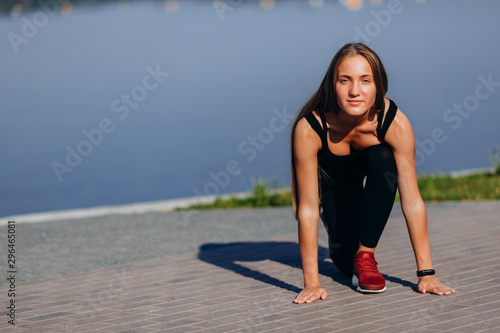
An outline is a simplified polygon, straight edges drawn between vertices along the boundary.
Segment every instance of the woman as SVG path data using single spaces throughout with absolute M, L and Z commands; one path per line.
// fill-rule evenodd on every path
M 385 280 L 378 270 L 374 255 L 375 250 L 392 208 L 397 188 L 399 188 L 402 209 L 406 220 L 417 264 L 418 290 L 422 293 L 430 292 L 439 295 L 449 295 L 456 291 L 444 285 L 435 277 L 431 258 L 425 207 L 417 185 L 414 154 L 415 144 L 413 132 L 409 121 L 393 102 L 385 97 L 388 88 L 386 72 L 379 58 L 373 50 L 361 43 L 344 45 L 334 57 L 319 89 L 303 107 L 293 125 L 291 141 L 292 161 L 292 186 L 295 215 L 299 223 L 299 240 L 304 276 L 304 288 L 295 299 L 295 303 L 309 303 L 327 297 L 327 291 L 320 285 L 318 273 L 318 216 L 322 219 L 328 233 L 330 254 L 339 271 L 353 276 L 353 285 L 362 293 L 376 293 L 385 291 Z

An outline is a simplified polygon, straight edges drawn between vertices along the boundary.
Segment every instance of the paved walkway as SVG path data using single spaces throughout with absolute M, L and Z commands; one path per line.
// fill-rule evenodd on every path
M 307 305 L 291 303 L 302 285 L 302 279 L 295 223 L 289 209 L 236 210 L 195 213 L 154 213 L 17 225 L 18 273 L 15 287 L 16 327 L 7 324 L 8 316 L 1 316 L 0 331 L 11 332 L 298 332 L 500 332 L 500 202 L 427 204 L 434 264 L 440 279 L 457 290 L 456 294 L 446 297 L 416 293 L 415 265 L 406 227 L 399 207 L 395 207 L 377 251 L 379 266 L 387 281 L 387 292 L 377 295 L 363 295 L 353 290 L 348 279 L 338 272 L 327 255 L 325 231 L 320 229 L 320 277 L 322 285 L 329 291 L 328 299 Z M 1 295 L 3 314 L 8 304 L 7 293 L 9 286 L 3 277 Z M 7 227 L 3 226 L 0 235 L 1 253 L 6 253 Z

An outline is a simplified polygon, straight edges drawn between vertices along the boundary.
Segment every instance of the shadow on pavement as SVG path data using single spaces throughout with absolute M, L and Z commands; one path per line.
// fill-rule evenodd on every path
M 393 283 L 397 283 L 405 287 L 411 288 L 413 291 L 419 293 L 417 286 L 417 284 L 392 276 L 386 275 L 387 274 L 382 274 L 385 280 Z
M 235 272 L 243 276 L 250 278 L 298 293 L 303 289 L 301 288 L 259 271 L 242 266 L 239 262 L 253 262 L 269 260 L 297 268 L 301 269 L 300 253 L 298 244 L 294 242 L 241 242 L 237 243 L 209 243 L 201 245 L 198 254 L 198 258 L 203 261 Z M 319 262 L 319 273 L 326 276 L 330 277 L 335 281 L 350 287 L 350 278 L 340 272 L 331 261 L 324 260 L 329 258 L 328 249 L 320 246 L 318 254 Z M 295 281 L 297 277 L 295 275 L 290 279 Z

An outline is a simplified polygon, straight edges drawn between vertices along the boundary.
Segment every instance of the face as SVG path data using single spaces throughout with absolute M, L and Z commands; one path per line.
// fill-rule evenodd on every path
M 340 108 L 340 111 L 352 116 L 362 116 L 372 108 L 375 102 L 377 93 L 372 70 L 368 61 L 362 55 L 354 55 L 343 59 L 338 66 L 338 76 L 335 84 L 335 88 L 337 96 L 337 102 Z

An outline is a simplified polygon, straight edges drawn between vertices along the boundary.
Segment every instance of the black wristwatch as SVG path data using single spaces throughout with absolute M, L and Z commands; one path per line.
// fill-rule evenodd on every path
M 418 271 L 416 273 L 418 278 L 419 277 L 430 275 L 435 275 L 435 270 L 433 269 L 426 269 L 428 270 L 424 270 Z

